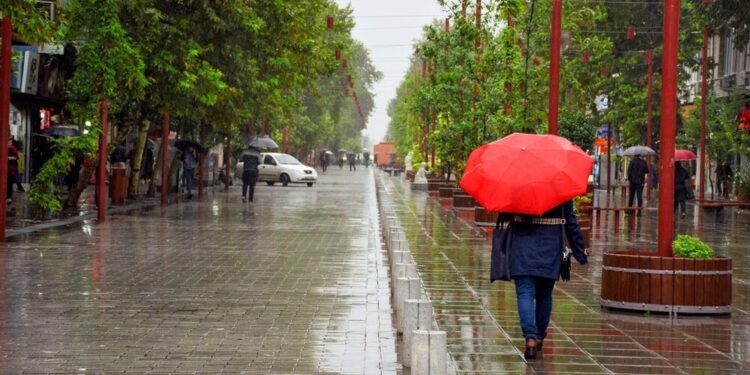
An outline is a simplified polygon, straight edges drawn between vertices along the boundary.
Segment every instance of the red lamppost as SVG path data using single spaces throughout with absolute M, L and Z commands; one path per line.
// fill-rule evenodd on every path
M 10 71 L 11 53 L 12 35 L 11 18 L 6 16 L 2 19 L 1 32 L 2 42 L 0 54 L 0 160 L 0 181 L 7 181 L 8 175 L 8 152 L 9 126 L 10 84 Z M 5 235 L 7 184 L 0 182 L 0 241 L 4 241 Z
M 105 221 L 106 217 L 106 210 L 107 194 L 105 182 L 106 178 L 107 143 L 108 129 L 108 100 L 104 97 L 100 102 L 100 115 L 102 130 L 99 142 L 99 161 L 98 168 L 97 191 L 97 206 L 98 220 L 101 222 Z
M 161 178 L 161 206 L 163 207 L 167 205 L 168 201 L 168 165 L 169 165 L 168 161 L 169 129 L 169 125 L 170 121 L 169 112 L 164 112 L 162 122 L 162 138 L 161 151 L 162 155 Z
M 549 117 L 548 122 L 549 130 L 549 134 L 558 135 L 559 92 L 560 49 L 561 29 L 562 5 L 562 0 L 553 0 L 553 14 L 551 34 L 550 55 L 550 73 L 549 111 Z
M 707 109 L 708 77 L 708 40 L 710 33 L 709 27 L 705 25 L 703 33 L 702 58 L 701 94 L 701 121 L 699 141 L 700 155 L 699 159 L 700 163 L 699 182 L 700 180 L 699 193 L 699 198 L 701 201 L 705 199 L 705 168 L 707 164 L 706 161 L 706 113 Z M 713 0 L 704 0 L 704 4 L 710 4 Z
M 665 0 L 664 9 L 663 53 L 662 62 L 662 86 L 660 124 L 660 159 L 658 217 L 658 255 L 666 257 L 673 256 L 672 249 L 674 210 L 674 158 L 676 130 L 677 78 L 679 22 L 680 10 L 680 0 Z
M 648 65 L 648 78 L 647 82 L 648 92 L 647 115 L 647 129 L 646 142 L 648 147 L 652 147 L 652 112 L 653 102 L 652 104 L 653 96 L 653 52 L 649 50 L 644 55 L 644 59 Z M 646 182 L 646 199 L 649 200 L 651 199 L 651 157 L 646 157 L 646 161 L 649 171 L 649 177 Z

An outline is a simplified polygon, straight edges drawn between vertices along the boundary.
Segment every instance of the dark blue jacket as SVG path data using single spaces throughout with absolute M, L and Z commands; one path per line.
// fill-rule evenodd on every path
M 510 267 L 511 277 L 524 276 L 533 276 L 558 280 L 563 246 L 563 227 L 565 230 L 569 244 L 573 251 L 573 255 L 580 264 L 587 264 L 587 257 L 584 251 L 584 244 L 582 235 L 574 213 L 572 201 L 569 201 L 541 215 L 545 218 L 563 218 L 563 213 L 567 224 L 563 225 L 534 224 L 523 222 L 511 222 L 512 228 L 511 263 Z M 502 215 L 503 220 L 513 216 Z M 523 216 L 528 219 L 534 216 Z

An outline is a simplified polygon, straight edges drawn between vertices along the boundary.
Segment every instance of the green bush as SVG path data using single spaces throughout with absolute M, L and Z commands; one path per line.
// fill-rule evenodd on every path
M 714 251 L 705 243 L 696 237 L 688 235 L 678 235 L 673 242 L 672 246 L 674 254 L 679 257 L 694 258 L 710 258 L 714 256 Z

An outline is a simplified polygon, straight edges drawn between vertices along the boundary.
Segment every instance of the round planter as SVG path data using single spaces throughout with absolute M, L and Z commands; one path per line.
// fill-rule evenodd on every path
M 601 305 L 610 308 L 655 312 L 701 314 L 731 314 L 732 294 L 732 258 L 718 257 L 707 259 L 697 259 L 673 257 L 663 257 L 649 253 L 626 252 L 603 254 Z

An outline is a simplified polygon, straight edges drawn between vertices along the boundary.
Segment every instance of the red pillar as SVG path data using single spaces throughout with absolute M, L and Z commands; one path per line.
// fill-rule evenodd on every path
M 662 68 L 662 82 L 660 134 L 660 159 L 658 215 L 658 255 L 668 257 L 673 256 L 672 249 L 674 210 L 674 159 L 676 128 L 676 123 L 678 43 L 680 4 L 680 0 L 665 0 L 664 11 L 663 49 Z
M 229 188 L 229 183 L 231 180 L 230 170 L 231 168 L 231 137 L 227 136 L 227 140 L 225 156 L 225 177 L 226 175 L 225 182 L 226 180 L 225 187 L 225 191 L 228 192 Z
M 706 161 L 706 121 L 707 101 L 708 83 L 707 85 L 708 75 L 708 47 L 709 29 L 706 25 L 703 32 L 702 61 L 701 97 L 701 123 L 699 141 L 700 154 L 699 158 L 700 162 L 699 184 L 699 200 L 705 200 L 705 169 L 708 164 Z
M 168 159 L 169 135 L 170 116 L 168 112 L 163 113 L 162 130 L 162 139 L 161 150 L 162 154 L 161 179 L 161 206 L 163 207 L 168 204 L 168 181 L 169 163 Z
M 648 89 L 647 118 L 647 146 L 652 148 L 652 124 L 653 118 L 652 114 L 653 100 L 653 51 L 647 51 L 644 57 L 648 65 L 648 79 L 647 83 Z M 651 200 L 651 157 L 647 155 L 646 161 L 649 172 L 649 177 L 646 182 L 646 199 Z
M 559 99 L 559 81 L 560 59 L 561 20 L 562 14 L 562 0 L 553 0 L 553 11 L 551 37 L 550 52 L 550 70 L 549 83 L 550 81 L 549 94 L 549 134 L 558 135 Z
M 203 184 L 205 172 L 204 170 L 206 166 L 206 160 L 207 152 L 199 154 L 199 162 L 198 185 L 198 196 L 201 197 L 203 192 Z M 201 125 L 199 137 L 199 141 L 201 145 L 205 145 L 205 127 L 202 123 Z
M 105 183 L 106 179 L 107 146 L 108 126 L 108 102 L 106 98 L 101 100 L 100 105 L 100 112 L 102 131 L 99 142 L 99 160 L 97 186 L 97 204 L 98 220 L 101 222 L 105 221 L 106 217 L 106 212 L 107 192 Z
M 10 71 L 11 55 L 12 33 L 11 20 L 9 16 L 2 19 L 1 32 L 2 42 L 0 54 L 0 160 L 0 196 L 0 241 L 4 241 L 5 237 L 6 213 L 7 205 L 6 201 L 7 197 L 7 186 L 6 182 L 8 177 L 8 156 L 9 124 L 10 86 Z

